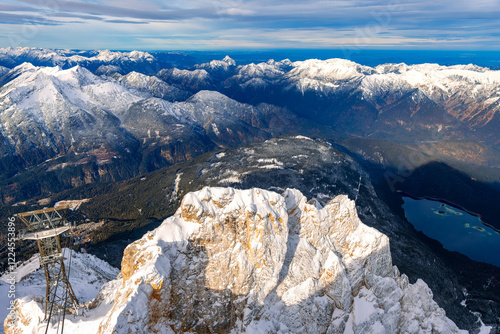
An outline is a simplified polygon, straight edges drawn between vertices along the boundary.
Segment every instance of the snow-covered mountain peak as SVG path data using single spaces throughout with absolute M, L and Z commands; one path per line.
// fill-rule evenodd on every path
M 28 62 L 25 62 L 13 68 L 11 71 L 21 73 L 27 71 L 31 71 L 37 69 L 37 67 L 32 64 Z
M 236 63 L 233 59 L 226 55 L 222 60 L 213 60 L 209 62 L 197 65 L 195 67 L 199 69 L 205 69 L 209 71 L 227 71 L 232 68 L 236 67 Z
M 401 63 L 399 64 L 385 64 L 375 67 L 376 74 L 399 74 L 400 78 L 415 85 L 421 85 L 427 83 L 439 83 L 445 81 L 461 81 L 465 80 L 470 82 L 493 83 L 500 83 L 500 71 L 495 71 L 472 64 L 466 65 L 442 66 L 444 65 L 426 63 L 414 65 L 408 65 Z
M 231 100 L 230 98 L 223 94 L 216 91 L 206 90 L 202 90 L 197 93 L 188 99 L 188 102 L 215 102 L 219 101 L 220 102 Z
M 0 91 L 0 120 L 3 126 L 2 131 L 3 136 L 10 138 L 10 143 L 18 150 L 23 150 L 23 146 L 16 144 L 22 141 L 26 146 L 39 144 L 46 148 L 50 148 L 50 155 L 66 150 L 73 145 L 92 146 L 105 142 L 114 141 L 124 134 L 115 133 L 115 139 L 103 139 L 113 131 L 109 129 L 109 133 L 103 133 L 104 128 L 111 127 L 118 121 L 116 117 L 120 117 L 129 107 L 133 103 L 142 99 L 147 95 L 136 92 L 131 92 L 117 82 L 96 76 L 83 67 L 77 66 L 64 70 L 59 67 L 30 67 L 24 68 L 22 73 L 3 86 Z M 20 139 L 23 131 L 30 134 L 29 139 Z M 21 68 L 14 68 L 13 73 Z
M 44 55 L 49 57 L 57 54 L 56 50 L 47 49 L 31 47 L 9 47 L 5 48 L 0 48 L 0 53 L 5 54 L 11 56 L 22 56 L 31 55 L 35 54 L 39 56 Z
M 261 217 L 275 217 L 270 219 L 278 219 L 277 225 L 274 227 L 279 234 L 286 233 L 287 214 L 285 208 L 285 202 L 283 197 L 276 193 L 256 188 L 245 190 L 239 190 L 232 188 L 205 187 L 200 191 L 189 193 L 182 199 L 180 212 L 183 220 L 188 222 L 191 221 L 201 224 L 209 223 L 209 219 L 217 219 L 218 216 L 231 215 L 237 212 L 243 211 L 253 215 L 257 215 Z
M 292 63 L 294 68 L 290 72 L 290 76 L 297 76 L 312 79 L 328 81 L 345 80 L 351 79 L 357 77 L 361 77 L 365 75 L 373 73 L 373 69 L 370 67 L 361 65 L 348 60 L 335 58 L 326 60 L 311 59 Z
M 276 61 L 271 59 L 264 63 L 260 63 L 256 64 L 252 63 L 247 65 L 240 66 L 238 69 L 238 77 L 248 80 L 259 78 L 274 79 L 285 74 L 291 67 L 292 65 L 291 61 L 287 59 L 280 61 Z
M 128 332 L 162 332 L 287 333 L 419 333 L 431 329 L 436 333 L 462 333 L 432 299 L 432 292 L 422 280 L 410 285 L 407 277 L 392 266 L 388 238 L 376 230 L 365 225 L 358 218 L 354 202 L 343 195 L 335 197 L 322 208 L 314 201 L 308 201 L 299 191 L 287 189 L 282 195 L 261 189 L 206 188 L 187 194 L 174 216 L 168 218 L 156 229 L 126 248 L 122 262 L 121 278 L 104 286 L 98 297 L 99 301 L 106 301 L 105 315 L 89 318 L 67 318 L 65 326 L 73 333 L 82 333 L 89 328 L 99 328 L 99 333 Z M 21 299 L 18 310 L 23 313 L 32 308 L 41 310 L 42 305 Z M 22 327 L 8 327 L 8 333 Z
M 287 58 L 288 59 L 282 59 L 284 60 L 277 61 L 273 59 L 268 60 L 266 63 L 270 65 L 288 66 L 292 66 L 292 64 L 291 60 Z
M 152 61 L 156 58 L 147 52 L 137 51 L 126 52 L 122 52 L 106 50 L 98 50 L 98 54 L 94 58 L 101 61 L 110 62 L 117 60 L 129 60 L 134 61 L 143 60 Z
M 157 229 L 126 249 L 122 264 L 123 285 L 115 291 L 115 296 L 134 295 L 132 299 L 119 298 L 101 325 L 107 333 L 117 329 L 135 331 L 141 328 L 189 328 L 195 331 L 211 328 L 217 331 L 244 333 L 264 332 L 277 333 L 373 332 L 377 329 L 389 332 L 434 328 L 437 332 L 458 333 L 458 329 L 431 298 L 432 294 L 426 284 L 420 280 L 416 285 L 408 284 L 408 279 L 392 267 L 387 237 L 375 230 L 364 225 L 358 218 L 354 203 L 345 196 L 337 196 L 322 208 L 313 201 L 308 201 L 298 190 L 286 190 L 282 195 L 261 189 L 238 190 L 230 188 L 207 188 L 185 196 L 176 214 L 168 219 Z M 163 317 L 152 319 L 142 317 L 144 310 L 137 309 L 136 304 L 168 310 Z M 152 304 L 152 295 L 163 296 Z M 426 315 L 420 317 L 421 309 L 425 309 Z M 138 295 L 135 291 L 152 291 Z
M 375 73 L 379 74 L 398 73 L 402 73 L 407 71 L 408 69 L 408 65 L 404 63 L 397 63 L 399 64 L 392 63 L 388 63 L 386 64 L 382 64 L 375 67 L 374 68 Z
M 408 65 L 404 63 L 379 65 L 373 68 L 361 65 L 345 59 L 331 59 L 325 60 L 311 59 L 292 63 L 293 69 L 285 74 L 288 79 L 296 81 L 301 88 L 318 89 L 323 89 L 338 81 L 356 79 L 366 80 L 396 86 L 392 91 L 399 87 L 406 86 L 423 89 L 425 93 L 431 96 L 436 89 L 452 94 L 466 86 L 475 85 L 500 85 L 500 72 L 471 64 L 448 66 L 427 63 L 414 65 Z
M 144 74 L 133 71 L 125 75 L 120 78 L 120 81 L 124 81 L 131 85 L 136 86 L 143 88 L 144 88 L 148 85 L 149 81 L 162 81 L 156 77 L 152 76 L 148 76 Z
M 79 86 L 81 87 L 91 85 L 102 84 L 106 81 L 95 75 L 82 66 L 78 65 L 66 70 L 61 69 L 59 66 L 54 68 L 52 73 L 56 77 L 61 81 L 73 84 L 75 86 Z
M 222 60 L 223 62 L 227 63 L 227 64 L 232 66 L 236 66 L 236 62 L 230 57 L 227 54 Z
M 171 77 L 176 78 L 186 78 L 192 80 L 196 79 L 197 80 L 201 81 L 205 80 L 211 76 L 208 73 L 205 69 L 185 70 L 178 69 L 176 68 L 172 68 L 174 69 L 165 70 L 161 70 L 158 74 L 161 78 L 162 74 L 161 73 L 166 71 L 170 73 Z
M 7 84 L 2 89 L 4 92 L 15 91 L 22 87 L 31 87 L 30 89 L 38 92 L 42 92 L 48 87 L 54 87 L 62 94 L 68 97 L 75 96 L 75 91 L 83 92 L 86 86 L 90 89 L 93 87 L 98 87 L 104 91 L 95 93 L 105 93 L 104 89 L 124 90 L 120 86 L 115 84 L 113 89 L 113 83 L 93 74 L 82 66 L 77 66 L 64 70 L 60 66 L 50 67 L 34 67 L 28 66 L 20 68 L 21 65 L 12 70 L 12 72 L 22 70 L 21 74 Z
M 114 74 L 124 75 L 124 71 L 118 66 L 114 65 L 102 65 L 98 67 L 95 72 L 96 75 L 103 75 L 110 76 Z
M 127 88 L 132 89 L 141 93 L 146 93 L 156 97 L 171 101 L 183 100 L 189 96 L 189 93 L 188 93 L 168 84 L 155 76 L 150 76 L 133 71 L 123 76 L 117 75 L 113 76 L 120 84 Z
M 61 81 L 66 81 L 71 82 L 74 84 L 83 85 L 91 83 L 102 83 L 104 80 L 93 74 L 84 67 L 77 65 L 71 68 L 65 70 L 59 65 L 52 67 L 40 67 L 34 66 L 30 63 L 24 63 L 10 70 L 10 74 L 16 74 L 15 79 L 8 83 L 7 85 L 20 85 L 27 84 L 39 76 L 47 78 L 56 78 Z

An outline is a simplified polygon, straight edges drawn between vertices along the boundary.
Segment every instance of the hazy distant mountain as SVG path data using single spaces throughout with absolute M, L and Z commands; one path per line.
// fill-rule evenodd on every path
M 98 69 L 102 66 L 115 66 L 115 70 L 120 70 L 127 73 L 134 70 L 139 72 L 152 74 L 158 72 L 161 68 L 170 67 L 185 66 L 194 63 L 191 58 L 182 54 L 174 52 L 165 52 L 153 54 L 147 52 L 137 51 L 125 52 L 105 50 L 80 51 L 76 50 L 52 49 L 21 47 L 13 48 L 0 48 L 0 65 L 10 68 L 17 66 L 25 62 L 29 62 L 36 66 L 59 66 L 65 69 L 79 65 L 86 67 L 92 72 Z

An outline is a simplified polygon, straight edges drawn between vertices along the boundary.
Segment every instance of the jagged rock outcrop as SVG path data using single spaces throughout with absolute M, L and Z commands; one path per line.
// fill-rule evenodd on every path
M 93 307 L 101 307 L 99 300 L 113 303 L 99 318 L 94 317 L 93 321 L 99 321 L 98 333 L 394 333 L 457 333 L 461 332 L 432 299 L 432 292 L 422 280 L 412 283 L 392 265 L 388 238 L 383 234 L 363 224 L 358 218 L 354 202 L 343 195 L 337 196 L 323 207 L 316 199 L 308 201 L 299 191 L 287 189 L 282 195 L 260 189 L 238 190 L 231 188 L 207 188 L 187 194 L 175 215 L 165 220 L 161 226 L 127 247 L 123 258 L 121 278 L 105 286 Z M 65 326 L 80 330 L 85 319 L 75 319 Z

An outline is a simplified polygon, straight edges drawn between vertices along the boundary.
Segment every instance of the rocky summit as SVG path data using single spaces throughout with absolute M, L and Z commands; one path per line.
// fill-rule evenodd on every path
M 244 190 L 205 187 L 201 190 L 187 194 L 175 214 L 164 221 L 160 226 L 126 248 L 119 278 L 104 285 L 99 294 L 89 305 L 86 317 L 68 317 L 64 327 L 71 333 L 291 333 L 463 333 L 434 301 L 432 292 L 421 279 L 410 285 L 406 275 L 400 273 L 392 263 L 388 238 L 376 230 L 363 224 L 358 217 L 354 201 L 343 195 L 336 196 L 323 207 L 316 199 L 307 200 L 299 190 L 287 189 L 281 194 L 256 188 Z M 32 298 L 18 299 L 18 309 L 21 319 L 32 319 L 6 328 L 7 333 L 29 331 L 37 326 L 37 315 L 43 315 L 42 305 Z

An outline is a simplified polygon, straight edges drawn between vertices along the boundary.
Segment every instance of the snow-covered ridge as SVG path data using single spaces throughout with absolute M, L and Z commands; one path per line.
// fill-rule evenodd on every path
M 245 77 L 260 78 L 275 79 L 284 74 L 291 68 L 292 64 L 290 60 L 286 59 L 281 61 L 277 62 L 273 60 L 269 60 L 268 62 L 255 64 L 253 63 L 239 67 L 238 73 L 237 77 Z
M 347 93 L 357 94 L 377 108 L 387 105 L 416 90 L 454 116 L 472 128 L 483 127 L 499 116 L 500 108 L 500 72 L 471 64 L 465 65 L 444 66 L 436 64 L 428 64 L 408 65 L 403 63 L 397 64 L 384 64 L 374 67 L 365 66 L 345 59 L 330 59 L 326 60 L 311 59 L 294 62 L 287 66 L 283 66 L 277 62 L 271 61 L 264 63 L 239 66 L 235 75 L 229 79 L 235 81 L 243 88 L 251 87 L 268 89 L 274 85 L 280 89 L 289 90 L 296 90 L 302 93 L 308 92 L 318 92 L 325 95 L 349 92 Z
M 136 90 L 140 92 L 147 92 L 151 93 L 154 97 L 163 98 L 169 100 L 182 100 L 188 97 L 188 93 L 166 83 L 157 77 L 155 76 L 150 76 L 133 71 L 123 76 L 115 75 L 115 77 L 119 77 L 117 81 L 127 88 Z
M 183 70 L 175 68 L 171 69 L 164 69 L 159 72 L 158 75 L 160 78 L 166 74 L 167 75 L 172 78 L 177 79 L 202 81 L 207 80 L 210 76 L 206 70 L 204 69 L 187 70 Z
M 300 61 L 292 63 L 293 68 L 289 74 L 292 77 L 296 76 L 299 77 L 312 79 L 329 81 L 344 80 L 371 74 L 373 73 L 373 69 L 367 66 L 360 65 L 351 61 L 337 58 L 337 59 L 320 60 L 316 59 L 311 59 L 304 61 Z
M 236 66 L 236 62 L 231 58 L 229 56 L 225 56 L 222 60 L 213 60 L 207 63 L 200 64 L 195 66 L 196 68 L 210 70 L 219 70 L 226 71 L 230 69 L 231 67 L 235 67 Z
M 6 138 L 5 142 L 12 153 L 23 156 L 31 149 L 40 150 L 44 160 L 69 151 L 84 152 L 107 145 L 115 148 L 118 141 L 127 145 L 130 141 L 122 130 L 118 129 L 120 117 L 129 109 L 131 104 L 151 96 L 149 93 L 129 89 L 115 80 L 95 75 L 85 68 L 78 65 L 68 69 L 63 69 L 59 66 L 51 67 L 38 67 L 25 63 L 9 71 L 10 80 L 0 88 L 0 135 Z M 109 152 L 111 157 L 118 154 Z
M 403 63 L 399 64 L 385 64 L 374 67 L 364 66 L 351 61 L 340 59 L 319 60 L 312 59 L 292 63 L 293 69 L 285 75 L 290 79 L 303 83 L 313 81 L 315 85 L 323 85 L 340 81 L 351 80 L 362 81 L 362 85 L 368 93 L 368 87 L 382 85 L 394 85 L 393 90 L 409 87 L 422 89 L 427 93 L 431 93 L 434 89 L 439 89 L 446 93 L 452 94 L 456 90 L 463 89 L 464 85 L 500 85 L 500 71 L 495 71 L 474 65 L 443 66 L 436 64 L 407 65 Z
M 401 64 L 384 64 L 373 67 L 365 66 L 346 59 L 330 59 L 324 60 L 314 59 L 292 62 L 287 59 L 280 61 L 271 60 L 260 63 L 235 66 L 226 58 L 198 65 L 190 70 L 169 69 L 160 71 L 158 75 L 163 79 L 198 89 L 211 89 L 230 86 L 252 92 L 256 90 L 267 92 L 274 90 L 297 91 L 301 93 L 312 92 L 326 96 L 338 94 L 350 94 L 357 96 L 378 108 L 384 107 L 417 90 L 425 100 L 429 99 L 472 128 L 479 128 L 485 126 L 498 116 L 500 109 L 500 72 L 472 64 L 448 66 L 427 63 L 414 65 Z
M 425 63 L 414 65 L 406 65 L 405 63 L 395 64 L 382 64 L 375 67 L 364 66 L 348 60 L 335 58 L 326 60 L 311 59 L 292 63 L 293 68 L 290 75 L 327 80 L 344 80 L 362 76 L 367 77 L 373 75 L 388 74 L 392 73 L 402 75 L 408 81 L 416 83 L 423 83 L 425 79 L 436 79 L 453 77 L 458 80 L 463 79 L 494 82 L 500 82 L 500 71 L 496 71 L 486 68 L 471 64 L 465 65 L 441 66 L 443 65 Z
M 436 333 L 462 333 L 432 299 L 432 292 L 422 280 L 410 285 L 407 277 L 392 266 L 388 238 L 374 229 L 366 226 L 358 218 L 354 202 L 341 194 L 323 206 L 316 200 L 309 201 L 297 190 L 286 190 L 282 195 L 260 189 L 206 188 L 186 195 L 175 215 L 165 220 L 160 227 L 128 246 L 123 257 L 121 278 L 106 285 L 93 306 L 106 305 L 106 314 L 99 318 L 99 333 L 140 333 L 153 332 L 176 333 L 190 331 L 200 332 L 251 333 L 417 333 L 429 331 Z M 65 328 L 71 328 L 73 333 L 82 333 L 82 328 L 98 328 L 94 322 L 85 327 L 86 318 L 68 319 Z M 42 307 L 34 301 L 21 300 L 20 309 Z
M 118 115 L 124 111 L 129 104 L 139 100 L 145 96 L 131 94 L 124 86 L 96 76 L 83 67 L 79 66 L 64 70 L 59 67 L 35 67 L 27 65 L 21 65 L 11 70 L 21 74 L 0 89 L 0 99 L 4 100 L 0 113 L 7 114 L 26 114 L 34 116 L 38 123 L 47 122 L 60 118 L 62 114 L 70 112 L 75 107 L 92 115 L 99 110 L 111 111 Z M 69 102 L 72 106 L 62 107 L 65 102 Z M 10 123 L 6 119 L 4 124 Z
M 0 49 L 0 57 L 13 59 L 22 58 L 26 61 L 35 62 L 47 62 L 55 65 L 85 63 L 100 62 L 136 62 L 138 61 L 153 62 L 156 58 L 147 52 L 137 51 L 123 52 L 104 50 L 98 50 L 89 52 L 68 50 L 59 50 L 39 48 L 23 47 L 9 47 Z

